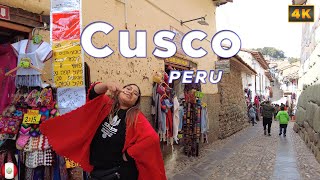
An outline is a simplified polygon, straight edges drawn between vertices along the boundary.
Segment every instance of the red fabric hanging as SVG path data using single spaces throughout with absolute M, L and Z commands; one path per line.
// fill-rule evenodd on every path
M 1 84 L 0 93 L 0 113 L 2 113 L 5 108 L 10 104 L 13 96 L 15 92 L 15 78 L 7 76 L 6 78 L 5 73 L 17 67 L 17 57 L 12 46 L 9 44 L 2 44 L 4 45 L 0 45 L 0 86 Z
M 168 138 L 173 137 L 173 116 L 171 110 L 172 109 L 168 109 L 168 111 L 166 117 L 166 124 L 168 132 L 168 137 L 170 137 Z

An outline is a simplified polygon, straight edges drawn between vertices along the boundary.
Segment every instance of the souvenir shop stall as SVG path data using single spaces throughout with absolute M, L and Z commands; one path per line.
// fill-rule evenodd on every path
M 203 95 L 200 84 L 182 84 L 181 79 L 177 80 L 170 84 L 168 81 L 169 77 L 168 76 L 171 70 L 183 70 L 178 68 L 177 68 L 170 66 L 166 66 L 165 71 L 160 72 L 156 72 L 153 78 L 154 83 L 153 87 L 152 106 L 152 114 L 154 126 L 156 130 L 159 134 L 160 140 L 163 144 L 172 145 L 180 145 L 184 147 L 184 153 L 188 156 L 199 156 L 199 146 L 200 142 L 208 142 L 207 136 L 208 130 L 208 121 L 207 108 L 206 104 L 202 102 Z
M 51 26 L 63 31 L 57 32 L 53 31 L 53 39 L 51 43 L 44 40 L 39 33 L 39 29 L 49 29 L 45 24 L 44 27 L 35 28 L 29 33 L 4 28 L 0 26 L 0 81 L 1 85 L 0 92 L 0 168 L 7 162 L 12 162 L 18 169 L 17 179 L 26 180 L 58 180 L 77 179 L 82 180 L 88 177 L 77 164 L 63 157 L 58 156 L 53 150 L 50 145 L 47 138 L 40 132 L 39 128 L 40 124 L 52 118 L 68 112 L 84 104 L 86 97 L 86 91 L 90 83 L 90 69 L 83 61 L 79 37 L 80 37 L 80 11 L 74 11 L 68 13 L 59 11 L 51 17 L 52 22 Z M 67 24 L 60 20 L 70 17 L 74 18 L 67 21 L 71 24 Z M 47 72 L 45 66 L 52 66 L 53 72 Z M 60 27 L 68 28 L 70 32 L 64 30 Z M 59 3 L 52 7 L 61 7 Z M 0 174 L 0 180 L 5 178 Z M 47 78 L 52 76 L 52 80 Z M 14 174 L 17 170 L 13 169 Z
M 51 148 L 46 137 L 43 136 L 39 130 L 39 126 L 42 122 L 58 115 L 55 96 L 55 89 L 50 86 L 51 82 L 46 79 L 43 75 L 44 63 L 52 57 L 51 45 L 43 41 L 40 35 L 33 33 L 31 39 L 24 39 L 28 36 L 18 36 L 19 38 L 11 36 L 7 37 L 7 41 L 0 44 L 1 82 L 2 86 L 0 90 L 1 97 L 0 134 L 0 166 L 7 162 L 13 162 L 17 167 L 19 174 L 19 179 L 38 179 L 45 174 L 48 176 L 53 175 L 54 164 L 57 158 Z M 5 179 L 1 175 L 0 179 Z

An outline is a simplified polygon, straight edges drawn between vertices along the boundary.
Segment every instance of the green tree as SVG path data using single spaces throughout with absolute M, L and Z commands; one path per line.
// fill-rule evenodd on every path
M 273 58 L 280 59 L 286 58 L 285 57 L 285 55 L 283 51 L 281 50 L 279 50 L 273 47 L 265 47 L 261 48 L 253 49 L 253 50 L 261 52 L 263 55 L 267 55 Z

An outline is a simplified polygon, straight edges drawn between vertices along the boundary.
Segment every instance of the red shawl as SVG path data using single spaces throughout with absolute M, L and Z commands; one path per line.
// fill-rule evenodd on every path
M 93 166 L 89 164 L 90 145 L 96 131 L 105 118 L 109 113 L 111 109 L 112 101 L 107 95 L 102 95 L 88 102 L 83 106 L 66 114 L 48 120 L 42 123 L 40 127 L 40 131 L 49 138 L 49 142 L 55 152 L 60 155 L 70 159 L 80 164 L 83 169 L 88 172 L 92 172 Z M 166 180 L 164 164 L 160 147 L 159 137 L 144 115 L 140 113 L 137 119 L 136 126 L 127 126 L 125 144 L 123 149 L 123 153 L 126 149 L 129 155 L 134 158 L 139 172 L 139 180 Z

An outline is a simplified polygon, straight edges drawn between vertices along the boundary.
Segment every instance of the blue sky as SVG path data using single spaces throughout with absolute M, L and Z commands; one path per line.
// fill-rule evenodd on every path
M 302 23 L 288 23 L 288 5 L 293 2 L 290 0 L 234 0 L 234 2 L 217 7 L 216 17 L 217 19 L 217 31 L 225 29 L 230 29 L 237 33 L 241 39 L 243 48 L 275 47 L 284 51 L 287 57 L 300 57 L 301 45 L 302 27 Z

